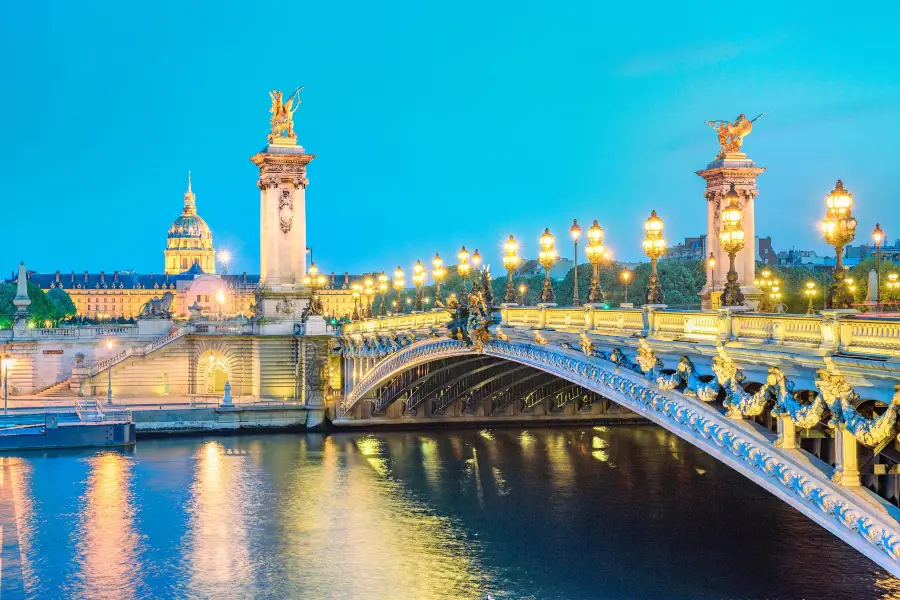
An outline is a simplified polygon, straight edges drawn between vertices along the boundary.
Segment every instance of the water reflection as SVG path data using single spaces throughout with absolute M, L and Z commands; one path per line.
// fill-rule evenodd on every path
M 140 537 L 134 529 L 135 509 L 131 486 L 133 464 L 129 458 L 117 452 L 110 452 L 101 454 L 87 460 L 89 467 L 87 484 L 78 516 L 76 560 L 79 566 L 74 587 L 76 597 L 101 600 L 116 600 L 122 598 L 134 598 L 137 594 L 141 570 L 140 557 Z
M 900 583 L 835 538 L 753 484 L 669 434 L 651 426 L 576 429 L 506 429 L 362 434 L 247 436 L 205 440 L 142 440 L 135 455 L 107 453 L 4 459 L 0 491 L 0 533 L 3 537 L 3 600 L 13 578 L 25 582 L 26 598 L 302 598 L 354 600 L 422 600 L 482 598 L 488 592 L 499 598 L 796 598 L 879 597 L 900 600 Z M 11 570 L 7 550 L 14 531 L 21 569 Z

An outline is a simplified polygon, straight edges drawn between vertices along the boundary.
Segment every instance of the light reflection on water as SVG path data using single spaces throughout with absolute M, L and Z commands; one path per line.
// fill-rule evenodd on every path
M 656 427 L 598 427 L 590 429 L 472 430 L 452 432 L 250 436 L 203 439 L 142 440 L 133 452 L 61 452 L 2 459 L 0 518 L 3 540 L 1 598 L 301 598 L 355 600 L 422 600 L 483 598 L 488 592 L 499 598 L 562 599 L 566 598 L 873 597 L 900 599 L 900 583 L 810 521 L 719 463 Z

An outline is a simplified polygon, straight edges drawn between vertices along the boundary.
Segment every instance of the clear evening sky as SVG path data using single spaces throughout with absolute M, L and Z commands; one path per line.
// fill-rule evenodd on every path
M 498 272 L 500 243 L 512 232 L 532 258 L 544 226 L 561 239 L 576 216 L 584 227 L 597 217 L 616 258 L 638 260 L 643 221 L 654 207 L 664 219 L 669 243 L 705 232 L 704 181 L 696 175 L 717 153 L 716 134 L 703 121 L 767 112 L 743 145 L 750 157 L 769 170 L 758 178 L 757 235 L 771 235 L 776 250 L 798 247 L 826 251 L 815 226 L 824 211 L 823 199 L 840 176 L 855 196 L 860 242 L 879 220 L 890 241 L 900 237 L 897 167 L 900 139 L 900 8 L 894 3 L 728 3 L 496 2 L 86 2 L 33 0 L 0 6 L 0 196 L 3 204 L 0 273 L 10 273 L 21 258 L 36 271 L 162 270 L 166 229 L 180 213 L 187 171 L 191 169 L 199 211 L 212 228 L 217 248 L 228 247 L 236 257 L 231 271 L 258 272 L 259 204 L 256 169 L 247 159 L 266 143 L 270 89 L 306 85 L 295 121 L 300 143 L 318 156 L 309 168 L 308 238 L 318 265 L 325 271 L 387 270 L 441 253 L 449 262 L 461 244 L 481 251 Z M 560 254 L 573 254 L 567 240 Z

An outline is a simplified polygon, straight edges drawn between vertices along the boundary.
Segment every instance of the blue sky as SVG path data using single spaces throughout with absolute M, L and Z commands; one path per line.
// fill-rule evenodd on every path
M 258 272 L 259 235 L 257 173 L 248 158 L 263 147 L 268 126 L 268 89 L 307 85 L 295 122 L 300 142 L 317 157 L 310 167 L 307 194 L 308 241 L 323 271 L 387 270 L 441 253 L 450 259 L 462 243 L 481 252 L 499 269 L 500 243 L 511 233 L 522 241 L 524 254 L 532 257 L 544 226 L 562 237 L 575 217 L 585 225 L 598 218 L 616 258 L 639 259 L 643 221 L 654 207 L 664 219 L 669 242 L 705 232 L 703 180 L 695 175 L 717 152 L 716 134 L 702 122 L 767 111 L 743 147 L 767 171 L 759 179 L 757 234 L 772 236 L 775 248 L 825 248 L 816 231 L 825 196 L 839 176 L 856 197 L 861 239 L 880 221 L 890 240 L 900 237 L 897 168 L 900 127 L 900 45 L 898 4 L 854 5 L 843 2 L 752 4 L 745 9 L 717 3 L 486 2 L 153 2 L 34 2 L 5 2 L 0 9 L 0 194 L 5 210 L 0 266 L 11 272 L 20 258 L 37 271 L 162 270 L 166 229 L 180 212 L 187 170 L 192 170 L 199 211 L 213 229 L 216 245 L 233 250 L 233 271 Z

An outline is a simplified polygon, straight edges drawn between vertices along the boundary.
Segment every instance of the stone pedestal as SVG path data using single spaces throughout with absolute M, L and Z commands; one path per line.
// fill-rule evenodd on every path
M 147 318 L 137 318 L 138 335 L 144 337 L 158 337 L 167 334 L 172 330 L 174 323 L 171 319 Z
M 326 322 L 323 316 L 316 315 L 308 317 L 305 326 L 305 336 L 319 336 L 327 334 Z
M 758 194 L 755 178 L 766 170 L 759 167 L 742 152 L 728 153 L 708 164 L 707 168 L 696 173 L 706 180 L 707 218 L 707 246 L 704 256 L 704 261 L 711 252 L 716 259 L 715 271 L 707 267 L 707 281 L 700 293 L 703 309 L 711 309 L 713 281 L 719 289 L 726 282 L 729 265 L 728 254 L 720 247 L 719 236 L 723 228 L 721 213 L 725 206 L 723 199 L 733 183 L 740 198 L 740 206 L 743 212 L 742 228 L 745 233 L 745 247 L 736 255 L 735 266 L 740 286 L 748 306 L 755 309 L 762 292 L 754 287 L 756 254 L 755 211 L 755 199 Z

